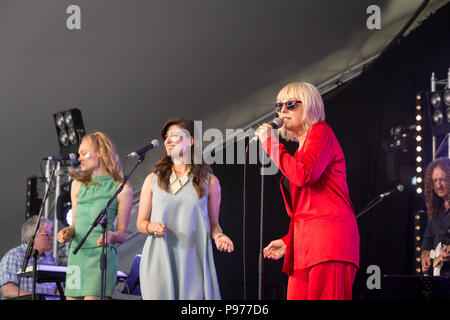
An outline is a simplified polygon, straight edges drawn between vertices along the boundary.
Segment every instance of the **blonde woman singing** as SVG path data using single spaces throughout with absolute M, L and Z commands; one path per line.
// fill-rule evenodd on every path
M 102 250 L 101 246 L 103 238 L 101 225 L 97 225 L 90 234 L 81 248 L 75 256 L 72 252 L 86 234 L 97 216 L 105 207 L 107 203 L 115 193 L 124 179 L 118 155 L 114 144 L 101 131 L 84 136 L 79 148 L 79 160 L 81 167 L 81 174 L 73 175 L 74 179 L 71 186 L 72 218 L 71 226 L 63 229 L 58 233 L 57 240 L 62 243 L 72 240 L 69 251 L 65 293 L 68 300 L 95 300 L 100 298 L 101 288 L 101 279 L 100 258 Z M 106 255 L 107 261 L 105 290 L 104 294 L 107 299 L 112 298 L 116 282 L 116 277 L 118 266 L 118 255 L 115 245 L 124 242 L 126 238 L 126 232 L 133 201 L 133 190 L 127 183 L 110 206 L 106 215 L 108 223 L 105 242 L 107 246 Z M 113 224 L 117 216 L 117 228 L 115 231 Z

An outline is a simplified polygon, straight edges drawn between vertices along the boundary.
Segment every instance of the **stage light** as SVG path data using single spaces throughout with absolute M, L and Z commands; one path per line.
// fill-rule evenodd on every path
M 67 135 L 68 135 L 68 140 L 70 144 L 75 144 L 77 143 L 77 139 L 76 134 L 73 128 L 69 128 Z
M 442 104 L 442 101 L 441 96 L 439 92 L 432 92 L 430 96 L 430 103 L 433 109 L 432 118 L 434 124 L 437 125 L 442 125 L 444 121 L 444 114 L 441 108 Z
M 440 136 L 447 135 L 450 131 L 450 67 L 447 73 L 447 77 L 443 79 L 437 79 L 434 72 L 431 73 L 430 91 L 426 93 L 428 105 L 428 115 L 431 120 L 431 132 L 433 137 L 433 141 Z M 433 157 L 434 155 L 435 150 L 433 150 Z
M 416 169 L 417 174 L 416 179 L 416 192 L 419 196 L 423 192 L 423 188 L 422 181 L 423 181 L 422 174 L 422 167 L 418 164 L 421 164 L 424 158 L 421 152 L 423 151 L 422 142 L 422 137 L 421 133 L 423 129 L 421 122 L 423 118 L 422 111 L 422 94 L 416 94 L 416 111 L 415 115 L 416 121 L 416 130 L 418 133 L 416 137 L 416 161 L 418 165 Z
M 66 227 L 71 225 L 72 221 L 72 208 L 70 194 L 70 183 L 66 183 L 61 186 L 62 193 L 58 196 L 57 203 L 57 219 Z
M 66 126 L 70 127 L 71 129 L 74 125 L 71 113 L 72 112 L 68 111 L 64 113 L 64 119 Z
M 433 115 L 432 117 L 434 124 L 439 125 L 443 124 L 444 120 L 443 121 L 444 117 L 442 111 L 440 109 L 433 111 Z
M 413 234 L 415 242 L 414 243 L 414 256 L 415 260 L 414 262 L 416 270 L 420 273 L 421 262 L 420 255 L 421 254 L 420 249 L 422 237 L 421 226 L 423 223 L 423 218 L 426 213 L 424 210 L 418 210 L 414 212 L 414 218 L 413 223 L 415 227 L 414 228 Z
M 81 138 L 85 135 L 85 131 L 80 109 L 72 109 L 70 110 L 58 112 L 53 115 L 56 127 L 60 149 L 60 154 L 64 156 L 70 153 L 77 153 Z
M 26 195 L 26 212 L 25 219 L 27 219 L 34 215 L 38 215 L 42 201 L 42 199 L 38 198 L 37 185 L 37 178 L 36 176 L 32 176 L 27 178 Z
M 446 89 L 443 94 L 443 101 L 446 106 L 450 106 L 450 89 Z
M 433 92 L 430 96 L 430 102 L 434 109 L 437 109 L 441 107 L 442 103 L 441 97 L 439 92 Z
M 62 114 L 60 113 L 58 113 L 55 117 L 55 122 L 58 128 L 63 129 L 64 129 L 64 118 Z
M 61 129 L 63 130 L 60 130 L 59 137 L 59 141 L 62 146 L 68 146 L 69 144 L 69 142 L 66 130 L 65 129 Z

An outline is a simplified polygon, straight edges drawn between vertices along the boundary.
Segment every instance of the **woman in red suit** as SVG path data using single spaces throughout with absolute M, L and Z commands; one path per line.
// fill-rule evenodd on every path
M 309 83 L 302 82 L 289 84 L 282 89 L 278 95 L 275 107 L 279 117 L 283 119 L 283 125 L 279 131 L 285 139 L 298 142 L 299 146 L 293 157 L 278 140 L 269 124 L 264 124 L 257 129 L 256 135 L 261 140 L 262 146 L 283 174 L 280 184 L 287 211 L 291 219 L 288 234 L 281 239 L 272 241 L 264 250 L 264 257 L 276 260 L 284 256 L 283 272 L 289 276 L 287 295 L 287 299 L 304 300 L 318 300 L 351 299 L 353 282 L 359 265 L 359 234 L 346 180 L 346 172 L 344 154 L 332 130 L 325 121 L 323 101 L 317 89 Z

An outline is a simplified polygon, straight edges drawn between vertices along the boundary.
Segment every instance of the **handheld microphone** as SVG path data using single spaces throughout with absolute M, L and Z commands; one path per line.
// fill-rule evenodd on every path
M 68 155 L 62 156 L 61 155 L 57 156 L 49 156 L 42 159 L 43 160 L 51 160 L 55 162 L 57 162 L 69 160 L 73 162 L 76 162 L 77 158 L 77 155 L 74 153 L 69 153 Z
M 381 198 L 383 198 L 392 194 L 393 193 L 398 192 L 396 191 L 401 192 L 404 190 L 404 186 L 400 184 L 401 185 L 397 185 L 396 187 L 389 191 L 381 194 L 378 196 Z
M 279 129 L 283 124 L 283 120 L 280 118 L 275 118 L 269 123 L 268 124 L 274 129 Z M 256 136 L 252 138 L 249 143 L 251 143 L 259 139 L 258 138 L 257 136 Z
M 150 144 L 136 151 L 129 154 L 128 154 L 126 158 L 133 158 L 137 156 L 141 156 L 147 152 L 152 149 L 160 146 L 160 142 L 156 139 L 153 139 Z

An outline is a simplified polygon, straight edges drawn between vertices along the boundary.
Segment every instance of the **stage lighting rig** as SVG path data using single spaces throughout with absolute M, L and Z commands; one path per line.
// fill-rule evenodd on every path
M 57 132 L 58 139 L 60 147 L 60 155 L 64 156 L 70 153 L 77 153 L 78 149 L 81 139 L 85 134 L 84 126 L 80 110 L 75 108 L 69 110 L 58 112 L 53 115 Z
M 431 90 L 428 94 L 429 114 L 431 121 L 432 132 L 433 136 L 438 136 L 447 134 L 450 130 L 450 67 L 447 75 L 447 79 L 437 80 L 434 72 L 432 73 L 431 80 Z
M 413 159 L 416 140 L 417 138 L 415 133 L 417 129 L 415 124 L 406 126 L 398 125 L 390 129 L 390 138 L 382 142 L 382 147 L 386 157 L 386 163 L 387 177 L 390 182 L 393 183 L 408 185 L 412 183 L 412 180 L 415 175 L 415 164 Z
M 414 125 L 407 126 L 399 125 L 390 129 L 390 138 L 382 143 L 383 148 L 385 152 L 397 150 L 404 152 L 408 152 L 411 146 L 412 140 L 412 136 L 411 132 L 415 132 L 416 126 Z
M 421 93 L 417 93 L 415 99 L 416 104 L 415 109 L 415 116 L 416 122 L 415 126 L 416 130 L 416 138 L 415 136 L 416 145 L 415 149 L 416 155 L 415 159 L 416 161 L 416 186 L 415 184 L 417 194 L 423 193 L 424 189 L 423 180 L 424 182 L 424 165 L 425 161 L 424 142 L 424 133 L 425 135 L 424 129 L 423 100 Z

